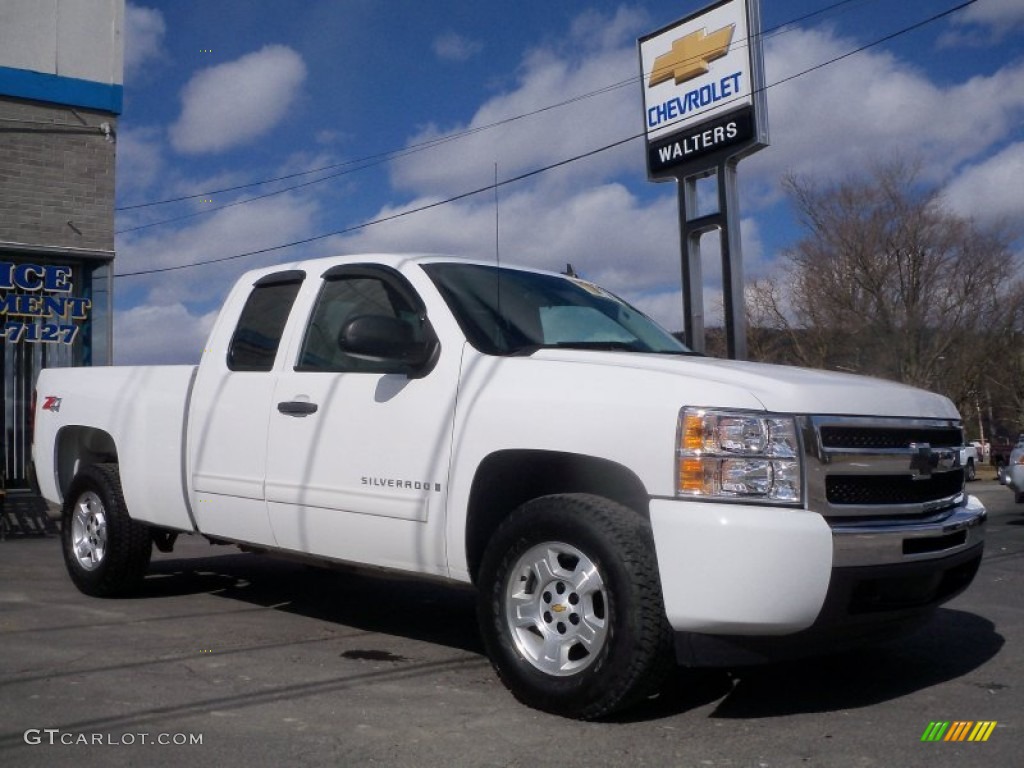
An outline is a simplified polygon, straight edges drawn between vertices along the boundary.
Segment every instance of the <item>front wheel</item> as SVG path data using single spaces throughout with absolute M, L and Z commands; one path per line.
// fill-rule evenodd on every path
M 665 668 L 670 664 L 671 633 L 664 614 L 655 553 L 649 525 L 635 511 L 601 497 L 579 494 L 540 497 L 521 506 L 502 523 L 486 550 L 480 572 L 479 619 L 486 649 L 500 677 L 518 699 L 529 706 L 569 717 L 593 719 L 619 710 L 654 692 Z
M 152 547 L 149 527 L 130 518 L 124 501 L 117 464 L 98 464 L 86 467 L 76 476 L 67 494 L 62 512 L 62 546 L 66 566 L 73 583 L 85 594 L 102 597 L 129 593 L 139 584 L 148 569 Z
M 965 469 L 965 476 L 967 481 L 974 481 L 976 478 L 976 469 L 975 464 L 973 460 L 969 460 Z

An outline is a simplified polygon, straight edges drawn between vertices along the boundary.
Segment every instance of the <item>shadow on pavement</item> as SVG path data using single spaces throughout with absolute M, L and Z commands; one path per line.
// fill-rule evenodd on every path
M 640 722 L 670 717 L 720 699 L 710 717 L 720 718 L 755 718 L 837 711 L 866 707 L 894 699 L 967 675 L 997 654 L 1005 641 L 991 622 L 976 615 L 956 610 L 939 609 L 931 621 L 920 631 L 904 639 L 843 654 L 761 666 L 729 669 L 681 669 L 666 684 L 661 695 L 613 719 L 617 722 Z M 1000 681 L 985 682 L 985 687 L 995 690 L 1005 685 Z
M 865 707 L 911 694 L 970 673 L 997 654 L 1005 641 L 989 620 L 961 611 L 940 608 L 922 631 L 898 641 L 830 657 L 727 670 L 678 669 L 666 682 L 660 695 L 613 719 L 617 722 L 640 722 L 670 717 L 719 700 L 711 716 L 722 718 L 754 718 Z M 438 582 L 355 569 L 327 570 L 251 554 L 227 554 L 220 556 L 155 560 L 139 597 L 157 598 L 195 593 L 207 593 L 363 630 L 428 642 L 483 655 L 477 630 L 474 591 Z
M 997 654 L 1005 641 L 991 622 L 974 614 L 940 608 L 929 623 L 920 631 L 902 640 L 836 656 L 733 671 L 734 687 L 713 713 L 715 717 L 752 718 L 859 708 L 898 698 L 967 675 Z
M 472 589 L 429 580 L 357 569 L 326 569 L 259 555 L 237 553 L 210 557 L 155 559 L 137 597 L 154 598 L 206 593 L 375 633 L 405 637 L 481 654 L 483 648 L 478 636 L 475 614 L 475 593 Z

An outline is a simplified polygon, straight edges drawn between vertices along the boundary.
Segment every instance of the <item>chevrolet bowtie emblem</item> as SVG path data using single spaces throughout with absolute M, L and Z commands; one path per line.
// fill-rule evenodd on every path
M 929 443 L 910 443 L 911 459 L 909 467 L 912 480 L 929 480 L 933 474 L 948 472 L 959 466 L 959 458 L 957 453 L 950 449 L 940 449 L 932 448 Z
M 648 87 L 652 87 L 673 78 L 677 85 L 708 72 L 710 62 L 722 57 L 728 53 L 735 25 L 729 25 L 709 34 L 702 28 L 674 41 L 671 50 L 655 59 Z

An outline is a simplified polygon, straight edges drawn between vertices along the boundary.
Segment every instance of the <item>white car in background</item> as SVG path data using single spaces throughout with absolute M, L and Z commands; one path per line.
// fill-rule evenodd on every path
M 1019 441 L 1010 454 L 1009 458 L 1004 471 L 1005 483 L 1014 493 L 1016 503 L 1024 503 L 1024 441 Z

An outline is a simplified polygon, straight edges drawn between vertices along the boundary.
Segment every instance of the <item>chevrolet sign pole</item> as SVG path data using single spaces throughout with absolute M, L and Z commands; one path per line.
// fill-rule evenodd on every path
M 688 345 L 696 351 L 705 351 L 705 337 L 700 248 L 702 235 L 717 229 L 720 233 L 724 303 L 728 356 L 733 359 L 746 358 L 746 329 L 736 170 L 740 159 L 768 145 L 768 138 L 758 0 L 722 0 L 638 40 L 643 85 L 648 177 L 655 181 L 676 180 L 678 187 L 685 334 Z M 697 181 L 716 175 L 718 195 L 718 211 L 705 215 L 698 215 Z

